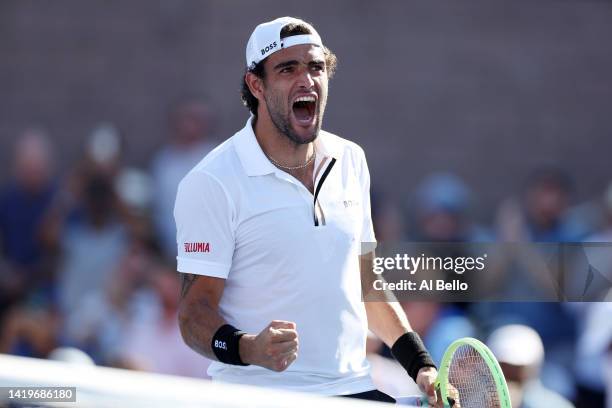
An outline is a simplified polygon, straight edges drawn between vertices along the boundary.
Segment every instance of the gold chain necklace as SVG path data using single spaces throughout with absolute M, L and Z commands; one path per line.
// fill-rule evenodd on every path
M 314 150 L 313 153 L 310 158 L 308 158 L 306 162 L 300 165 L 294 166 L 286 166 L 279 163 L 267 154 L 264 151 L 264 153 L 269 160 L 276 166 L 282 169 L 287 170 L 297 170 L 302 169 L 306 167 L 311 163 L 313 162 L 316 156 L 316 150 Z

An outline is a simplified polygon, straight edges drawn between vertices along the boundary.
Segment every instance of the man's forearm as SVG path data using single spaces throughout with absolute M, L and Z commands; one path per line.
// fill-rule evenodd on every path
M 217 360 L 211 346 L 212 340 L 215 333 L 225 322 L 223 318 L 219 315 L 217 307 L 210 304 L 208 300 L 201 297 L 193 299 L 186 296 L 192 284 L 198 279 L 198 275 L 184 274 L 181 295 L 181 301 L 179 311 L 179 324 L 182 336 L 186 344 L 192 349 L 210 359 Z
M 404 312 L 399 303 L 377 302 L 366 302 L 365 304 L 369 329 L 381 339 L 388 347 L 392 347 L 396 340 L 404 334 L 413 330 L 412 329 Z
M 435 391 L 433 386 L 437 373 L 434 363 L 418 335 L 412 332 L 407 316 L 392 292 L 386 291 L 379 296 L 374 297 L 375 301 L 366 301 L 365 305 L 369 328 L 390 348 L 393 355 L 406 370 L 410 376 L 429 397 L 430 404 L 435 402 Z M 373 252 L 360 257 L 360 264 L 363 294 L 365 299 L 371 289 L 373 280 L 377 278 L 373 272 L 373 259 L 375 255 Z
M 182 336 L 186 344 L 201 355 L 213 360 L 218 360 L 231 364 L 255 364 L 272 369 L 278 369 L 273 366 L 275 359 L 261 356 L 266 351 L 267 337 L 256 341 L 262 335 L 248 334 L 240 334 L 237 343 L 233 343 L 233 336 L 228 337 L 227 327 L 223 333 L 219 333 L 220 329 L 228 324 L 218 312 L 218 306 L 223 290 L 224 280 L 215 278 L 205 277 L 193 274 L 181 273 L 182 282 L 181 297 L 179 312 L 179 324 Z M 295 329 L 294 323 L 278 321 L 271 323 L 271 327 L 283 330 L 288 328 Z M 213 339 L 226 344 L 220 349 L 213 350 Z M 292 348 L 292 339 L 286 339 L 281 335 L 280 341 L 288 341 L 283 347 Z M 218 355 L 219 352 L 226 354 L 223 358 Z M 281 346 L 278 351 L 286 351 Z M 269 341 L 273 342 L 278 340 L 276 338 Z M 284 366 L 279 369 L 287 368 Z
M 400 336 L 412 330 L 407 317 L 404 311 L 396 299 L 392 292 L 385 291 L 385 293 L 379 294 L 373 299 L 381 301 L 365 301 L 365 305 L 367 316 L 369 329 L 381 339 L 382 339 L 387 346 L 391 347 Z M 374 252 L 360 256 L 360 266 L 364 297 L 367 298 L 367 294 L 372 290 L 372 282 L 376 279 L 382 279 L 373 273 L 373 263 Z

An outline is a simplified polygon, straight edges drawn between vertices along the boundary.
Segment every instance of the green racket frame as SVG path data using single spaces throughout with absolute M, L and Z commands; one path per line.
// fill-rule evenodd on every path
M 446 408 L 451 408 L 448 402 L 449 393 L 448 392 L 448 377 L 453 355 L 458 348 L 464 345 L 469 345 L 479 353 L 487 365 L 492 374 L 500 400 L 500 408 L 512 408 L 508 389 L 505 378 L 497 360 L 488 347 L 477 339 L 467 337 L 456 340 L 447 348 L 442 359 L 435 385 L 436 390 L 439 390 Z M 423 397 L 421 401 L 423 406 L 427 406 L 427 397 Z

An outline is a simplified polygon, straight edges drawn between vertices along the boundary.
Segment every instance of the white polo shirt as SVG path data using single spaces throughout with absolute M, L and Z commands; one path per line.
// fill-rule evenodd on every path
M 340 395 L 367 391 L 375 388 L 370 379 L 365 349 L 367 330 L 365 307 L 362 299 L 358 256 L 362 242 L 375 242 L 370 211 L 369 174 L 363 150 L 356 144 L 324 131 L 316 138 L 315 190 L 328 168 L 332 166 L 320 188 L 316 207 L 313 195 L 300 181 L 274 166 L 266 157 L 256 139 L 249 119 L 245 127 L 206 156 L 180 183 L 174 213 L 177 226 L 178 271 L 227 279 L 219 307 L 221 315 L 230 324 L 251 334 L 257 334 L 273 320 L 284 320 L 296 322 L 300 346 L 297 360 L 281 374 L 258 366 L 235 366 L 213 361 L 207 373 L 215 380 L 281 388 L 327 395 Z

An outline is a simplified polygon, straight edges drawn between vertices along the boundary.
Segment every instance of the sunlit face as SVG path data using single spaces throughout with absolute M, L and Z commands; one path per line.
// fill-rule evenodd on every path
M 313 45 L 296 45 L 270 55 L 265 63 L 266 76 L 263 82 L 263 96 L 265 100 L 265 106 L 272 121 L 278 130 L 296 144 L 306 144 L 315 140 L 320 130 L 327 99 L 328 87 L 328 77 L 323 48 Z

